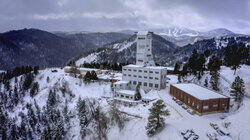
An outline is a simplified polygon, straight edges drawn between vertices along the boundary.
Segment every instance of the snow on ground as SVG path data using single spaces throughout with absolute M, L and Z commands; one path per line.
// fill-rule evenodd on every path
M 131 120 L 127 122 L 124 129 L 120 131 L 116 126 L 110 129 L 107 135 L 109 140 L 125 140 L 129 139 L 144 140 L 150 139 L 169 140 L 178 140 L 183 138 L 180 132 L 189 129 L 193 129 L 195 133 L 199 135 L 199 139 L 204 140 L 208 139 L 207 132 L 216 133 L 214 129 L 210 125 L 211 122 L 218 124 L 220 128 L 225 129 L 231 133 L 231 137 L 217 137 L 220 139 L 239 139 L 244 140 L 250 138 L 250 99 L 246 98 L 243 102 L 243 106 L 236 112 L 224 113 L 213 114 L 201 116 L 190 114 L 180 106 L 174 102 L 169 94 L 169 85 L 172 84 L 177 83 L 177 76 L 173 75 L 168 75 L 169 80 L 166 89 L 158 91 L 154 90 L 150 91 L 151 96 L 157 99 L 162 99 L 165 103 L 166 107 L 170 112 L 170 116 L 166 117 L 166 124 L 165 129 L 155 136 L 151 138 L 147 137 L 145 129 L 149 113 L 148 109 L 152 106 L 152 102 L 147 105 L 145 104 L 140 104 L 136 106 L 129 107 L 127 106 L 119 105 L 119 110 L 129 114 L 138 116 L 140 117 L 131 117 Z M 106 82 L 97 82 L 86 84 L 79 79 L 71 76 L 63 71 L 63 69 L 55 68 L 58 72 L 52 72 L 51 69 L 40 70 L 35 80 L 39 82 L 39 94 L 34 97 L 40 106 L 45 106 L 49 91 L 55 84 L 62 84 L 63 82 L 67 82 L 75 97 L 69 101 L 69 110 L 74 111 L 78 98 L 92 98 L 97 99 L 98 102 L 104 110 L 109 106 L 105 97 L 112 97 L 110 90 L 110 83 Z M 237 72 L 236 74 L 242 77 L 246 83 L 250 83 L 250 75 L 249 66 L 242 66 Z M 222 66 L 221 73 L 231 83 L 234 79 L 233 70 Z M 75 119 L 72 123 L 73 127 L 71 130 L 72 135 L 76 135 L 73 139 L 80 139 L 79 132 L 78 119 Z M 222 127 L 223 122 L 232 122 L 228 129 Z M 33 99 L 26 97 L 24 102 L 33 102 Z M 106 75 L 102 74 L 97 77 L 110 78 L 110 75 Z M 121 73 L 114 73 L 115 77 L 121 77 Z M 18 106 L 17 110 L 22 110 L 22 106 Z M 49 77 L 49 82 L 47 82 L 47 77 Z M 225 117 L 225 119 L 221 119 L 221 117 Z
M 84 62 L 88 63 L 95 62 L 93 61 L 97 60 L 98 54 L 100 53 L 93 53 L 91 54 L 76 61 L 76 66 L 81 66 L 79 65 L 86 63 Z

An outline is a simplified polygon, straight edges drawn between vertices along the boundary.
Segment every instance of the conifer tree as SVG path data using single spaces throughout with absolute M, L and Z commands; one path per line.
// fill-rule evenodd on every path
M 195 75 L 196 75 L 199 68 L 199 66 L 198 61 L 199 63 L 198 58 L 198 54 L 196 49 L 194 49 L 191 56 L 190 57 L 188 61 L 188 71 L 189 71 Z
M 140 87 L 139 83 L 136 87 L 135 100 L 140 100 L 141 98 Z
M 210 82 L 209 80 L 211 88 L 216 91 L 219 91 L 219 86 L 218 88 L 219 84 L 219 72 L 215 71 L 214 71 L 210 73 L 211 75 Z
M 241 103 L 243 99 L 245 92 L 245 87 L 243 79 L 242 79 L 238 76 L 237 76 L 231 86 L 231 95 L 234 99 L 236 102 Z
M 94 80 L 98 80 L 98 79 L 97 75 L 95 71 L 91 71 L 91 79 Z
M 147 135 L 150 137 L 154 135 L 162 129 L 163 129 L 165 124 L 165 120 L 164 120 L 163 116 L 168 115 L 169 115 L 169 111 L 165 109 L 166 106 L 165 105 L 163 101 L 164 100 L 158 100 L 157 102 L 153 103 L 153 106 L 149 109 L 150 113 L 148 119 L 148 123 L 146 127 Z
M 212 56 L 209 61 L 208 65 L 208 69 L 210 72 L 215 71 L 216 71 L 220 70 L 221 62 L 219 58 L 215 56 Z
M 205 88 L 206 87 L 208 87 L 208 81 L 207 76 L 204 83 Z
M 180 65 L 177 63 L 176 63 L 174 68 L 174 72 L 175 74 L 179 74 Z

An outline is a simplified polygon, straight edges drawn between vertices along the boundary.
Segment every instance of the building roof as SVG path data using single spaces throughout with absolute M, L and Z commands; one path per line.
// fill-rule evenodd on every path
M 131 90 L 118 90 L 120 91 L 116 91 L 119 93 L 129 95 L 135 95 L 135 91 Z
M 193 96 L 201 100 L 205 100 L 219 98 L 229 98 L 226 96 L 221 94 L 214 91 L 198 85 L 193 83 L 182 83 L 180 84 L 173 84 L 173 86 Z
M 138 31 L 137 35 L 146 35 L 150 32 L 147 31 Z
M 128 84 L 130 82 L 128 81 L 118 81 L 113 84 Z
M 167 69 L 167 67 L 157 66 L 145 66 L 139 65 L 129 64 L 131 65 L 122 66 L 126 68 L 130 67 L 133 68 L 131 67 L 136 68 L 142 68 L 155 69 Z

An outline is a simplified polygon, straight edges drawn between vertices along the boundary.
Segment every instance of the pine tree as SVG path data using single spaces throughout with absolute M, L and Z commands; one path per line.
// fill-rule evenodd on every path
M 163 129 L 165 124 L 165 120 L 164 120 L 163 116 L 168 115 L 169 115 L 169 111 L 164 109 L 166 108 L 164 107 L 166 107 L 163 101 L 164 100 L 158 100 L 157 102 L 153 103 L 153 106 L 149 109 L 150 113 L 150 114 L 148 118 L 148 123 L 146 127 L 147 135 L 150 137 L 154 135 L 162 129 Z
M 35 66 L 34 69 L 34 74 L 37 75 L 38 74 L 39 66 Z
M 211 88 L 216 91 L 219 91 L 219 86 L 218 88 L 219 84 L 219 73 L 216 71 L 214 71 L 210 73 L 211 75 L 210 82 L 209 80 Z
M 39 86 L 38 82 L 35 82 L 32 87 L 30 91 L 30 96 L 33 97 L 37 94 L 39 90 Z
M 210 72 L 215 71 L 216 71 L 220 70 L 221 62 L 219 58 L 215 56 L 212 56 L 212 58 L 210 58 L 208 65 L 208 69 Z
M 225 59 L 224 59 L 226 64 L 234 70 L 234 75 L 236 72 L 236 71 L 240 66 L 241 61 L 244 59 L 248 59 L 249 53 L 248 54 L 249 50 L 248 48 L 239 47 L 234 45 L 235 46 L 227 46 L 225 52 Z
M 206 77 L 204 84 L 205 87 L 208 87 L 208 78 Z
M 49 93 L 47 101 L 47 106 L 51 107 L 56 105 L 57 101 L 56 99 L 56 95 L 55 91 L 50 90 Z
M 179 74 L 180 65 L 177 63 L 176 63 L 174 68 L 174 72 L 175 74 Z
M 30 88 L 31 84 L 32 84 L 34 79 L 34 75 L 32 73 L 28 73 L 27 75 L 26 73 L 25 79 L 23 85 L 23 89 L 26 90 Z
M 191 56 L 190 57 L 188 61 L 188 70 L 195 75 L 196 75 L 198 70 L 199 70 L 199 66 L 198 61 L 199 63 L 198 58 L 198 54 L 196 49 L 194 49 Z
M 94 80 L 98 80 L 98 79 L 97 75 L 95 71 L 91 71 L 91 79 Z
M 238 76 L 237 76 L 231 86 L 231 95 L 234 99 L 236 102 L 241 103 L 243 99 L 245 92 L 245 87 L 243 79 L 242 79 Z
M 78 115 L 77 113 L 80 123 L 80 133 L 83 140 L 84 138 L 87 134 L 88 130 L 87 125 L 88 127 L 88 121 L 89 121 L 87 117 L 87 114 L 86 103 L 83 99 L 82 101 L 81 98 L 79 98 L 77 103 L 77 107 Z
M 87 71 L 84 77 L 84 81 L 90 82 L 88 81 L 90 81 L 92 76 L 90 72 L 88 71 Z
M 50 78 L 48 76 L 46 80 L 47 82 L 48 84 L 50 82 Z
M 139 83 L 136 87 L 135 100 L 140 100 L 141 98 L 140 87 Z

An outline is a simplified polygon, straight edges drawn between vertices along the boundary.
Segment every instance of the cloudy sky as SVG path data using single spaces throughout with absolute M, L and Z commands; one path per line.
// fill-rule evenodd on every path
M 172 26 L 178 26 L 190 28 L 195 30 L 204 31 L 217 28 L 226 28 L 238 33 L 245 33 L 250 34 L 250 0 L 2 0 L 0 4 L 0 32 L 3 32 L 14 29 L 29 28 L 37 28 L 49 31 L 114 31 L 126 29 L 137 29 L 160 28 L 164 28 Z

